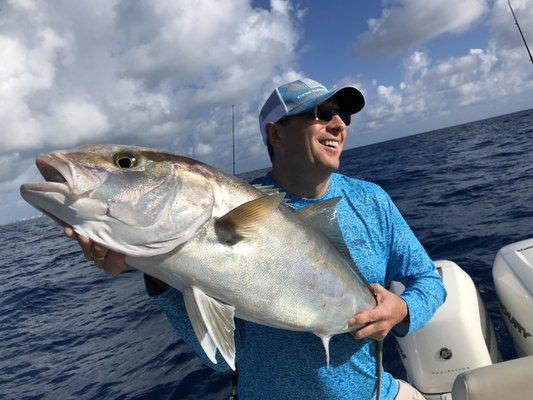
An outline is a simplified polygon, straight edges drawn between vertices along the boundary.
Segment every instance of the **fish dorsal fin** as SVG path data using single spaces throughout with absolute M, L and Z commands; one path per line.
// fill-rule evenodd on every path
M 279 193 L 279 190 L 272 185 L 254 184 L 252 186 L 257 189 L 261 191 L 264 195 L 271 195 Z
M 343 260 L 347 263 L 349 267 L 361 281 L 368 287 L 369 283 L 360 271 L 358 266 L 352 258 L 348 248 L 345 242 L 336 217 L 336 207 L 342 197 L 335 197 L 330 199 L 310 205 L 298 210 L 297 213 L 304 221 L 323 233 L 330 241 L 339 252 Z
M 308 223 L 328 236 L 333 243 L 343 239 L 336 219 L 336 207 L 341 199 L 340 197 L 335 197 L 324 201 L 318 202 L 297 210 L 297 214 L 307 223 Z
M 217 363 L 216 354 L 216 350 L 217 348 L 213 340 L 209 334 L 200 311 L 198 307 L 192 290 L 188 290 L 183 292 L 184 301 L 188 316 L 199 343 L 209 359 L 215 364 Z
M 201 290 L 197 288 L 193 288 L 193 293 L 196 304 L 209 334 L 217 348 L 232 370 L 235 370 L 235 351 L 234 332 L 235 328 L 234 317 L 235 307 L 223 303 L 207 295 Z
M 258 198 L 245 203 L 230 211 L 215 222 L 215 227 L 217 235 L 220 241 L 227 244 L 234 244 L 247 237 L 252 237 L 257 230 L 264 222 L 278 207 L 285 195 L 281 193 L 269 195 Z
M 259 190 L 266 195 L 271 195 L 283 193 L 280 189 L 273 185 L 253 184 L 254 187 Z M 284 204 L 290 207 L 292 206 L 291 202 L 286 198 L 285 197 L 282 201 Z

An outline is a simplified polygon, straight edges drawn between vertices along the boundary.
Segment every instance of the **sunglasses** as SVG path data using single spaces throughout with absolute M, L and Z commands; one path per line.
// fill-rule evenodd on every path
M 339 116 L 346 126 L 349 126 L 351 122 L 351 115 L 339 109 L 332 106 L 324 105 L 319 105 L 314 107 L 313 112 L 316 120 L 321 120 L 327 122 L 331 121 L 335 114 Z
M 345 112 L 338 108 L 331 106 L 321 104 L 314 107 L 313 109 L 298 115 L 306 115 L 313 116 L 316 120 L 320 120 L 326 122 L 331 121 L 335 115 L 339 116 L 346 126 L 349 126 L 351 122 L 351 115 Z M 276 123 L 284 123 L 288 117 L 283 117 Z

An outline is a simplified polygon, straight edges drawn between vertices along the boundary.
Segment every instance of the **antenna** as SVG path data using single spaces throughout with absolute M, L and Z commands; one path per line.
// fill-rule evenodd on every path
M 511 11 L 517 27 L 519 31 L 525 46 L 529 55 L 531 61 L 533 64 L 533 58 L 526 41 L 521 29 L 516 18 L 514 11 L 511 5 L 510 0 L 507 0 L 509 7 Z
M 233 103 L 232 108 L 232 149 L 233 169 L 233 175 L 235 175 L 235 129 L 235 106 Z

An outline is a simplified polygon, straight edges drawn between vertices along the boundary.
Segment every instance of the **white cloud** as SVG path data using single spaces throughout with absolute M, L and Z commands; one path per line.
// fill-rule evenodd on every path
M 491 31 L 493 44 L 509 61 L 521 63 L 525 60 L 529 59 L 527 52 L 514 21 L 506 0 L 496 0 L 491 18 L 489 24 Z M 531 29 L 533 26 L 533 0 L 513 0 L 511 3 L 518 21 L 523 30 L 531 50 L 532 48 L 533 35 Z
M 377 81 L 359 82 L 365 92 L 367 103 L 365 111 L 358 117 L 361 121 L 357 128 L 358 132 L 367 134 L 350 137 L 351 145 L 371 142 L 439 128 L 444 124 L 451 125 L 501 114 L 531 107 L 531 98 L 533 98 L 533 70 L 527 54 L 515 25 L 509 20 L 510 14 L 506 0 L 498 0 L 492 9 L 489 22 L 491 29 L 490 36 L 486 49 L 471 49 L 464 55 L 441 60 L 432 61 L 426 52 L 415 51 L 406 57 L 403 62 L 405 80 L 396 85 L 380 85 Z M 533 8 L 529 0 L 516 3 L 517 15 L 522 26 L 533 26 Z
M 358 117 L 361 121 L 357 128 L 358 132 L 367 134 L 351 137 L 351 146 L 358 140 L 358 144 L 396 137 L 400 134 L 411 134 L 438 128 L 443 124 L 450 125 L 514 111 L 530 107 L 533 96 L 533 70 L 520 36 L 513 22 L 506 0 L 499 0 L 494 3 L 489 17 L 490 35 L 486 48 L 475 48 L 460 56 L 439 60 L 432 60 L 427 52 L 418 50 L 412 52 L 404 58 L 402 65 L 405 80 L 396 85 L 383 85 L 376 81 L 368 81 L 360 80 L 359 84 L 364 91 L 367 105 L 363 113 Z M 514 0 L 513 5 L 521 26 L 533 26 L 533 13 L 532 0 Z
M 371 117 L 375 118 L 379 118 L 384 116 L 388 114 L 396 115 L 402 112 L 402 95 L 392 86 L 387 86 L 379 85 L 377 88 L 377 100 L 376 104 L 370 108 L 368 113 Z
M 412 46 L 421 44 L 443 33 L 450 33 L 455 34 L 463 32 L 471 27 L 474 22 L 478 20 L 487 9 L 487 0 L 434 0 L 430 1 L 422 0 L 400 0 L 394 2 L 384 1 L 382 13 L 379 19 L 371 19 L 367 21 L 369 30 L 359 35 L 357 42 L 357 50 L 360 55 L 370 58 L 391 58 Z
M 36 7 L 36 6 L 33 0 L 10 0 L 7 2 L 11 3 L 12 6 L 17 7 L 24 9 L 28 11 L 34 11 Z
M 54 60 L 66 46 L 66 42 L 51 30 L 46 28 L 36 33 L 35 40 L 37 44 L 33 46 L 27 45 L 22 41 L 4 34 L 0 35 L 0 76 L 0 124 L 3 128 L 2 135 L 3 151 L 12 151 L 40 145 L 39 124 L 29 102 L 34 94 L 40 95 L 53 88 L 54 77 L 56 70 Z
M 451 112 L 455 109 L 484 101 L 494 93 L 516 93 L 526 89 L 529 84 L 521 85 L 518 80 L 510 80 L 504 79 L 508 71 L 502 70 L 494 50 L 471 49 L 469 53 L 461 57 L 451 58 L 434 64 L 424 63 L 424 73 L 397 86 L 368 85 L 366 118 L 381 123 L 417 118 L 426 118 L 445 113 Z M 426 58 L 426 55 L 414 54 L 406 59 L 405 63 L 409 65 L 409 60 L 416 58 Z
M 293 69 L 299 34 L 294 26 L 299 11 L 286 0 L 272 0 L 270 10 L 252 7 L 248 0 L 238 0 L 229 2 L 197 1 L 194 6 L 184 0 L 127 1 L 113 0 L 58 1 L 52 7 L 49 3 L 26 0 L 11 0 L 3 6 L 0 16 L 0 112 L 1 140 L 0 165 L 14 164 L 0 176 L 0 191 L 11 189 L 32 164 L 36 153 L 92 142 L 116 142 L 152 146 L 199 158 L 220 168 L 230 171 L 231 159 L 231 104 L 236 106 L 236 129 L 241 170 L 256 163 L 259 151 L 266 162 L 267 157 L 258 132 L 257 113 L 263 99 L 281 78 L 298 75 Z
M 102 140 L 105 133 L 109 132 L 110 125 L 107 118 L 95 104 L 92 104 L 82 99 L 67 99 L 62 102 L 51 106 L 49 115 L 43 116 L 41 122 L 44 144 L 49 147 L 74 146 L 81 141 L 93 141 Z
M 407 80 L 411 80 L 415 74 L 419 73 L 423 75 L 427 72 L 427 68 L 430 63 L 428 56 L 424 52 L 418 51 L 414 51 L 410 56 L 405 59 L 403 63 L 404 69 L 404 74 Z
M 212 146 L 210 144 L 206 143 L 198 143 L 195 148 L 194 151 L 194 155 L 197 156 L 203 156 L 211 154 L 214 150 Z
M 16 152 L 12 154 L 0 156 L 0 193 L 5 191 L 18 189 L 19 186 L 30 179 L 35 179 L 37 173 L 36 169 L 32 163 L 28 164 L 25 159 L 24 160 L 19 152 Z

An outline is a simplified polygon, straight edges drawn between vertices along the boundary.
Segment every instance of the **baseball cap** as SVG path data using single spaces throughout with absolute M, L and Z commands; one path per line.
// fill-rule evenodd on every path
M 267 143 L 266 129 L 266 124 L 270 122 L 277 122 L 283 117 L 301 114 L 312 109 L 316 106 L 331 98 L 335 98 L 342 109 L 350 114 L 354 114 L 360 111 L 364 106 L 365 102 L 362 93 L 356 88 L 352 86 L 346 86 L 333 90 L 329 90 L 323 85 L 311 79 L 303 78 L 280 86 L 275 89 L 266 101 L 261 110 L 259 116 L 259 121 L 263 142 Z

